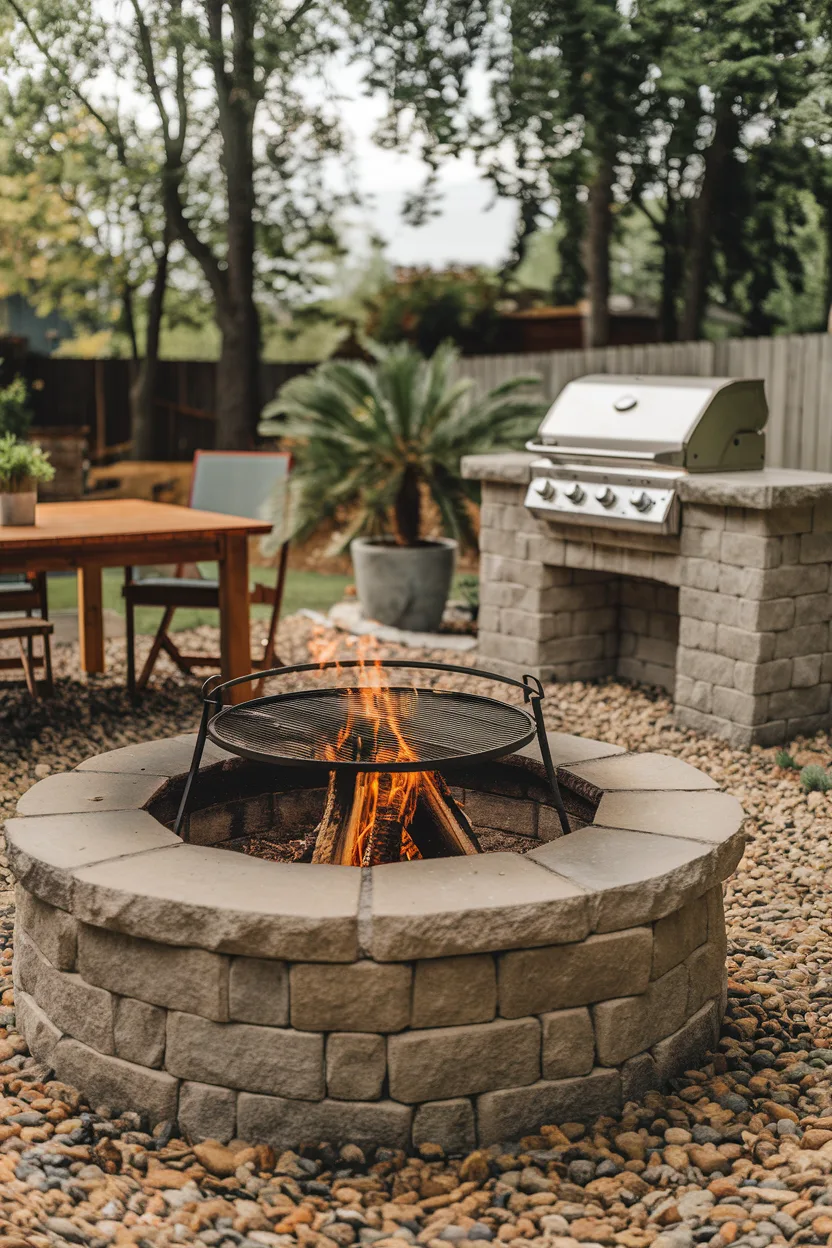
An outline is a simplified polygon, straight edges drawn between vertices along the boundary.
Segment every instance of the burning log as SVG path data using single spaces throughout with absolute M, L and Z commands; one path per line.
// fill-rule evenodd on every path
M 420 780 L 415 816 L 409 829 L 410 835 L 423 857 L 438 857 L 472 855 L 480 852 L 477 839 L 469 820 L 453 797 L 448 786 L 438 772 L 423 773 Z
M 478 854 L 479 849 L 473 829 L 439 773 L 353 773 L 333 772 L 330 776 L 324 813 L 310 840 L 314 845 L 311 862 L 340 865 L 370 866 L 414 858 Z

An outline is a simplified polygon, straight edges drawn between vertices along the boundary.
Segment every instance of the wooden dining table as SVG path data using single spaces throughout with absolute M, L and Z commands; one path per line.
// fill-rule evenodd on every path
M 248 538 L 270 533 L 271 523 L 132 498 L 37 504 L 35 526 L 0 526 L 0 572 L 77 571 L 79 633 L 81 666 L 86 673 L 101 673 L 105 670 L 102 598 L 102 568 L 192 563 L 206 559 L 219 563 L 220 645 L 222 677 L 227 680 L 251 672 L 249 597 Z M 250 696 L 246 686 L 230 691 L 232 701 Z

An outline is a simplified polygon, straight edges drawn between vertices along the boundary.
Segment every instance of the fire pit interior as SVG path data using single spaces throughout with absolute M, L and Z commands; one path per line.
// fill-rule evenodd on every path
M 328 778 L 322 809 L 314 826 L 293 830 L 288 853 L 276 850 L 283 838 L 272 836 L 264 847 L 252 837 L 242 847 L 249 853 L 274 859 L 358 867 L 429 858 L 478 854 L 480 846 L 476 833 L 440 770 L 443 764 L 452 770 L 512 754 L 536 738 L 563 834 L 570 830 L 539 709 L 544 689 L 533 676 L 518 681 L 455 665 L 400 661 L 387 664 L 391 668 L 414 668 L 436 677 L 449 672 L 503 683 L 521 690 L 532 711 L 482 695 L 427 687 L 392 685 L 383 667 L 361 659 L 290 666 L 225 683 L 213 678 L 206 682 L 202 723 L 173 831 L 192 840 L 189 810 L 206 739 L 237 756 L 270 768 L 272 785 L 279 779 L 281 768 L 302 766 L 314 777 L 325 773 Z M 302 689 L 254 698 L 240 705 L 223 706 L 223 697 L 230 689 L 266 678 L 313 673 L 318 677 L 331 670 L 357 673 L 358 682 L 349 686 Z

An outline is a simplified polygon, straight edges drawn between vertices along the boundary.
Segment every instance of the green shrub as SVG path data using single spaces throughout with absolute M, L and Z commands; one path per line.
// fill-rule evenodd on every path
M 775 764 L 782 768 L 797 769 L 798 765 L 793 756 L 785 749 L 778 749 L 775 753 Z
M 40 447 L 32 443 L 19 441 L 11 434 L 0 436 L 0 492 L 11 493 L 26 491 L 34 487 L 35 483 L 51 481 L 54 477 L 55 470 Z
M 811 764 L 804 767 L 800 773 L 800 782 L 804 792 L 818 791 L 825 792 L 832 788 L 832 777 L 820 764 Z
M 414 546 L 424 537 L 423 495 L 433 497 L 445 535 L 476 549 L 476 537 L 470 503 L 479 491 L 460 475 L 461 457 L 519 445 L 534 432 L 547 405 L 539 399 L 539 378 L 518 376 L 502 383 L 485 395 L 473 396 L 471 379 L 458 378 L 459 352 L 449 343 L 442 344 L 428 360 L 406 342 L 391 348 L 372 345 L 374 364 L 335 359 L 285 383 L 274 401 L 265 407 L 260 436 L 292 440 L 296 466 L 293 475 L 293 532 L 298 538 L 312 533 L 324 519 L 344 510 L 350 524 L 340 543 L 345 550 L 353 537 L 392 535 L 400 546 Z
M 26 384 L 22 377 L 17 376 L 9 385 L 0 388 L 0 436 L 10 434 L 19 439 L 25 438 L 31 423 L 31 414 L 28 404 L 28 394 Z

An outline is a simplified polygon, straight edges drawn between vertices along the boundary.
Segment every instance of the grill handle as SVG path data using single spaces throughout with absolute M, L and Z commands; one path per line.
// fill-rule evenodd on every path
M 526 443 L 526 451 L 545 455 L 550 458 L 581 457 L 590 460 L 618 460 L 677 465 L 683 464 L 684 458 L 683 452 L 677 449 L 667 449 L 654 451 L 646 450 L 625 450 L 609 447 L 598 446 L 589 448 L 576 446 L 547 444 L 531 440 Z
M 224 691 L 245 683 L 259 682 L 273 676 L 331 669 L 354 669 L 368 667 L 366 660 L 333 660 L 317 663 L 298 664 L 257 671 L 224 682 L 217 673 L 209 677 L 202 686 L 203 708 L 191 765 L 186 781 L 173 830 L 175 835 L 180 834 L 194 780 L 200 767 L 211 716 L 222 708 Z M 564 834 L 569 833 L 570 829 L 547 739 L 541 704 L 545 694 L 541 683 L 537 677 L 525 674 L 520 680 L 488 671 L 452 664 L 413 660 L 390 660 L 381 665 L 383 669 L 414 669 L 451 672 L 496 681 L 519 688 L 532 709 L 543 763 Z
M 332 669 L 368 669 L 376 665 L 364 659 L 335 660 L 289 665 L 266 670 L 260 670 L 223 682 L 218 674 L 211 675 L 202 686 L 203 698 L 221 709 L 224 691 L 247 682 L 258 682 L 270 677 L 305 672 L 316 672 Z M 413 669 L 450 672 L 458 674 L 473 676 L 514 686 L 523 690 L 526 701 L 533 696 L 541 698 L 545 695 L 542 686 L 536 677 L 513 678 L 490 671 L 452 664 L 414 660 L 387 660 L 377 665 L 382 670 L 393 669 Z M 527 681 L 535 681 L 535 687 L 528 686 Z

